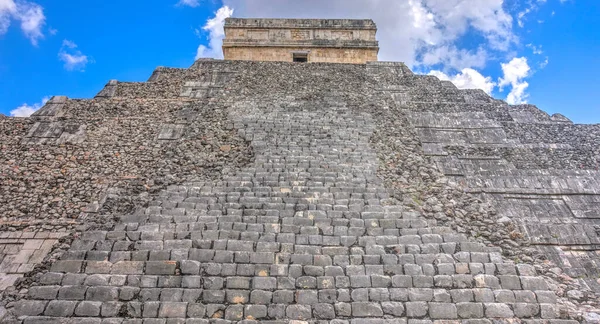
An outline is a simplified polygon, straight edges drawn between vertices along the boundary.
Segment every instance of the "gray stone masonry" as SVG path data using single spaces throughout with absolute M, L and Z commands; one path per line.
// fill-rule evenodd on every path
M 190 167 L 184 180 L 152 194 L 143 207 L 113 212 L 118 221 L 111 229 L 79 231 L 61 258 L 20 286 L 25 297 L 7 304 L 6 323 L 184 324 L 283 323 L 380 324 L 403 323 L 469 324 L 478 323 L 578 323 L 576 304 L 565 305 L 555 292 L 567 286 L 545 275 L 543 263 L 524 259 L 536 250 L 527 245 L 556 235 L 553 248 L 576 244 L 595 254 L 596 232 L 585 228 L 593 221 L 600 193 L 597 174 L 588 164 L 581 170 L 524 167 L 503 153 L 502 148 L 527 150 L 562 148 L 557 144 L 529 145 L 518 130 L 521 119 L 539 121 L 540 128 L 569 124 L 560 118 L 540 120 L 536 114 L 517 113 L 510 107 L 475 91 L 460 91 L 434 78 L 414 76 L 402 63 L 355 65 L 200 61 L 186 71 L 158 69 L 148 83 L 128 84 L 111 81 L 94 102 L 117 108 L 124 101 L 151 96 L 225 111 L 232 130 L 250 146 L 254 154 L 250 163 L 228 166 L 217 180 L 199 179 Z M 185 105 L 173 104 L 164 108 L 178 111 L 181 120 L 169 120 L 152 130 L 156 146 L 186 142 L 195 128 L 182 117 L 194 115 Z M 498 156 L 462 155 L 466 149 L 485 150 L 496 147 Z M 500 207 L 496 216 L 486 205 L 486 200 Z M 554 270 L 561 275 L 571 271 L 563 264 Z M 591 275 L 589 265 L 581 265 L 582 276 Z M 511 238 L 520 227 L 524 229 L 521 239 Z M 237 149 L 226 144 L 217 149 L 224 152 Z M 55 141 L 21 145 L 58 145 Z M 564 255 L 564 250 L 548 255 L 549 259 Z M 68 103 L 58 112 L 68 115 Z M 221 155 L 202 155 L 217 161 Z M 565 260 L 581 260 L 567 255 Z

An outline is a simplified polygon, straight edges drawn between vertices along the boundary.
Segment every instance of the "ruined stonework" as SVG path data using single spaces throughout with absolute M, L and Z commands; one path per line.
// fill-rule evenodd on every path
M 599 125 L 575 125 L 561 115 L 549 116 L 533 106 L 510 106 L 477 90 L 461 90 L 432 76 L 415 75 L 402 63 L 326 64 L 200 60 L 188 69 L 158 68 L 146 83 L 109 82 L 94 99 L 53 98 L 31 118 L 1 118 L 0 192 L 2 272 L 13 275 L 3 295 L 0 311 L 4 323 L 185 324 L 271 323 L 368 324 L 480 324 L 503 323 L 554 324 L 597 323 L 598 235 L 600 132 Z
M 297 61 L 364 64 L 370 61 L 377 61 L 377 56 L 379 49 L 376 34 L 377 29 L 375 23 L 371 20 L 327 19 L 252 19 L 228 18 L 225 22 L 225 38 L 223 42 L 223 52 L 226 60 L 274 61 L 290 62 Z

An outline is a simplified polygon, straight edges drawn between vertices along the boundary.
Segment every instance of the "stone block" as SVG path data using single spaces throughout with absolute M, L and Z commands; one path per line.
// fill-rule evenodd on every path
M 269 290 L 273 290 L 277 288 L 277 279 L 273 277 L 254 277 L 252 281 L 252 288 L 254 289 Z
M 396 275 L 392 277 L 392 287 L 401 288 L 409 288 L 413 287 L 412 282 L 412 277 L 407 275 Z
M 297 291 L 296 292 L 296 303 L 300 304 L 309 305 L 313 305 L 318 303 L 319 302 L 317 290 L 299 290 Z
M 460 318 L 467 319 L 473 319 L 480 318 L 484 317 L 484 308 L 482 303 L 461 302 L 456 304 L 457 313 Z
M 175 275 L 177 270 L 178 262 L 176 261 L 147 261 L 145 268 L 145 274 L 150 275 Z
M 511 318 L 515 315 L 514 314 L 512 310 L 507 304 L 499 303 L 485 303 L 484 306 L 485 310 L 485 314 L 487 318 Z
M 548 286 L 547 284 L 542 277 L 521 276 L 521 282 L 523 290 L 540 291 L 546 291 L 548 290 Z
M 225 291 L 221 290 L 204 290 L 202 294 L 202 299 L 205 303 L 210 304 L 222 303 L 225 299 Z
M 515 315 L 516 316 L 520 318 L 529 318 L 534 317 L 538 315 L 540 311 L 540 307 L 538 304 L 528 303 L 515 303 L 513 307 Z
M 456 305 L 451 303 L 443 303 L 429 302 L 429 314 L 430 318 L 435 319 L 454 319 L 458 318 Z
M 22 316 L 38 316 L 43 314 L 46 306 L 49 303 L 46 301 L 25 300 L 21 300 L 16 302 L 15 301 L 14 312 L 17 317 Z
M 200 270 L 200 262 L 192 260 L 182 260 L 181 263 L 181 274 L 186 275 L 198 275 Z
M 499 275 L 498 278 L 500 281 L 501 287 L 504 289 L 516 290 L 520 290 L 522 288 L 521 286 L 521 282 L 519 277 L 515 275 Z
M 30 288 L 29 289 L 28 294 L 32 299 L 45 300 L 52 300 L 56 299 L 60 286 L 35 286 Z
M 286 308 L 286 314 L 287 318 L 294 320 L 307 320 L 312 319 L 312 309 L 310 305 L 288 305 Z
M 409 300 L 412 301 L 428 301 L 426 302 L 432 301 L 433 297 L 433 289 L 429 288 L 412 288 L 408 289 Z
M 381 305 L 384 314 L 386 315 L 390 315 L 396 317 L 400 317 L 404 315 L 404 304 L 400 302 L 382 302 Z
M 118 301 L 119 291 L 117 287 L 89 287 L 86 292 L 86 300 L 95 301 Z
M 491 275 L 487 275 L 482 274 L 474 276 L 474 280 L 477 288 L 486 288 L 497 289 L 501 288 L 500 283 L 497 277 Z
M 272 302 L 272 297 L 273 293 L 268 291 L 258 290 L 253 290 L 250 295 L 250 302 L 254 304 L 267 305 Z
M 102 302 L 83 301 L 79 303 L 75 309 L 75 316 L 90 317 L 99 316 L 100 314 L 101 309 L 102 305 Z
M 165 318 L 185 318 L 187 311 L 187 303 L 179 302 L 163 302 L 160 306 L 159 312 L 158 313 L 158 317 Z
M 112 265 L 111 274 L 124 275 L 130 275 L 143 274 L 144 270 L 144 262 L 136 261 L 119 261 Z
M 357 302 L 352 302 L 352 316 L 359 317 L 378 317 L 383 316 L 383 311 L 379 303 Z
M 244 306 L 242 305 L 231 305 L 226 308 L 225 313 L 224 319 L 228 321 L 239 321 L 243 319 L 244 317 Z
M 52 272 L 76 273 L 82 272 L 81 271 L 83 263 L 82 261 L 60 260 L 62 261 L 57 261 L 52 264 L 51 269 Z
M 336 317 L 336 315 L 335 310 L 333 305 L 329 304 L 322 303 L 318 303 L 318 304 L 313 305 L 313 316 L 317 319 L 329 320 L 337 318 Z
M 426 316 L 428 313 L 428 302 L 418 301 L 416 302 L 409 302 L 405 303 L 407 317 L 412 318 L 420 318 Z
M 66 301 L 52 300 L 47 305 L 44 313 L 46 316 L 57 317 L 68 317 L 72 316 L 76 306 L 77 302 L 75 301 Z

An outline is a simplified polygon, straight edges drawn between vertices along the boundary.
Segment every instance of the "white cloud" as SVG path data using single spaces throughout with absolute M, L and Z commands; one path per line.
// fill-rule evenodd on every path
M 10 26 L 11 20 L 16 13 L 17 9 L 16 5 L 13 0 L 0 0 L 0 35 L 5 34 Z
M 73 42 L 69 40 L 63 40 L 63 43 L 59 51 L 58 55 L 60 60 L 64 62 L 64 68 L 69 71 L 77 70 L 83 72 L 87 64 L 90 62 L 88 56 L 84 55 L 82 52 L 77 49 L 77 45 Z
M 464 34 L 470 27 L 482 34 L 488 41 L 490 46 L 495 49 L 506 50 L 515 37 L 512 33 L 512 17 L 503 10 L 503 0 L 423 0 L 423 2 L 434 14 L 440 23 L 442 29 L 446 30 L 446 36 L 450 36 L 454 39 Z
M 525 21 L 526 15 L 528 15 L 533 9 L 533 7 L 530 7 L 526 8 L 517 14 L 517 22 L 519 26 L 519 27 L 523 28 L 525 24 L 524 19 Z
M 0 0 L 0 35 L 5 34 L 10 26 L 12 20 L 19 21 L 21 29 L 27 38 L 29 38 L 33 45 L 37 45 L 39 40 L 44 37 L 42 30 L 46 20 L 42 7 L 36 3 L 24 1 L 4 0 Z
M 522 11 L 518 12 L 517 15 L 517 22 L 519 26 L 519 27 L 523 28 L 525 24 L 526 16 L 538 10 L 540 6 L 545 4 L 548 0 L 530 0 L 526 3 L 527 7 L 523 8 Z M 541 24 L 545 21 L 542 20 L 538 20 L 536 21 Z M 562 3 L 563 0 L 561 0 Z
M 224 27 L 225 19 L 232 16 L 234 10 L 227 6 L 223 6 L 216 12 L 215 17 L 208 20 L 202 28 L 202 30 L 209 32 L 209 42 L 208 46 L 202 45 L 198 47 L 195 59 L 210 57 L 211 58 L 223 58 L 222 47 L 222 41 L 224 37 Z M 200 34 L 198 30 L 196 34 Z
M 486 77 L 476 70 L 469 68 L 462 69 L 462 71 L 454 75 L 450 75 L 438 70 L 433 70 L 428 73 L 442 80 L 450 81 L 460 89 L 481 89 L 490 95 L 497 85 L 502 92 L 505 87 L 511 86 L 511 90 L 507 96 L 506 101 L 510 104 L 522 104 L 527 102 L 528 95 L 526 91 L 530 84 L 524 80 L 531 75 L 531 69 L 525 57 L 513 58 L 510 62 L 500 64 L 503 72 L 503 77 L 499 78 L 498 83 L 493 82 L 491 77 Z M 547 64 L 547 61 L 541 64 Z
M 177 5 L 182 6 L 198 7 L 200 5 L 200 1 L 198 0 L 180 0 Z
M 526 58 L 524 56 L 519 58 L 513 58 L 510 62 L 501 64 L 503 73 L 503 77 L 499 79 L 498 85 L 501 91 L 507 86 L 511 86 L 512 88 L 507 97 L 506 100 L 509 104 L 522 104 L 527 102 L 528 94 L 525 92 L 529 85 L 524 79 L 530 76 L 531 69 Z
M 62 47 L 63 46 L 67 48 L 73 49 L 77 48 L 77 46 L 73 41 L 67 40 L 66 39 L 64 40 L 63 41 Z
M 537 46 L 532 44 L 526 44 L 527 47 L 532 49 L 533 54 L 540 55 L 544 53 L 541 45 Z
M 430 71 L 429 74 L 437 77 L 441 80 L 451 81 L 455 85 L 460 89 L 480 89 L 484 91 L 490 95 L 496 84 L 493 82 L 491 77 L 486 77 L 477 71 L 469 68 L 465 68 L 459 73 L 453 76 L 450 76 L 440 71 L 436 70 Z
M 41 29 L 45 23 L 45 16 L 43 12 L 43 8 L 37 4 L 31 3 L 24 3 L 21 8 L 19 21 L 21 19 L 21 29 L 30 40 L 36 46 L 38 39 L 43 38 L 44 34 L 43 36 Z
M 28 117 L 45 105 L 46 103 L 50 98 L 51 97 L 44 97 L 41 102 L 42 103 L 36 103 L 32 105 L 24 104 L 11 111 L 10 112 L 10 116 L 15 117 Z
M 422 64 L 427 65 L 443 64 L 446 68 L 450 68 L 459 70 L 465 68 L 469 68 L 473 67 L 477 68 L 481 68 L 485 67 L 487 59 L 487 51 L 480 46 L 475 53 L 464 49 L 458 49 L 453 46 L 442 46 L 434 48 L 423 54 L 421 61 Z
M 252 1 L 240 0 L 224 0 L 225 4 L 236 10 L 236 16 L 243 17 L 302 18 L 322 18 L 325 11 L 329 18 L 372 18 L 377 24 L 381 50 L 379 56 L 380 60 L 401 61 L 412 67 L 422 64 L 425 57 L 428 65 L 452 63 L 457 70 L 469 67 L 481 66 L 481 57 L 485 56 L 483 51 L 473 53 L 456 47 L 457 40 L 471 30 L 484 38 L 483 48 L 506 51 L 517 38 L 512 31 L 512 17 L 503 10 L 503 0 L 379 0 L 375 1 L 353 0 L 299 0 L 256 0 Z

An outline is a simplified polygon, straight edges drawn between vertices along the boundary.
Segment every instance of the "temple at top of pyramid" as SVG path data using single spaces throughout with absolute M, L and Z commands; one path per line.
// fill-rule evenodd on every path
M 228 18 L 225 23 L 225 38 L 223 42 L 223 52 L 226 60 L 272 61 L 295 62 L 318 62 L 363 64 L 370 61 L 376 61 L 379 48 L 376 38 L 377 27 L 373 21 L 369 19 L 362 20 L 340 19 L 254 19 Z

